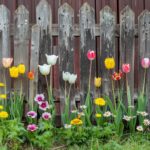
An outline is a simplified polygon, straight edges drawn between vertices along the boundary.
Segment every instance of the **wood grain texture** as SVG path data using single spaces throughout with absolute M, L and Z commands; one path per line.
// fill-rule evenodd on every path
M 47 63 L 47 62 L 45 54 L 52 54 L 52 38 L 51 34 L 52 26 L 52 18 L 51 7 L 47 1 L 45 0 L 41 0 L 37 6 L 36 9 L 36 22 L 38 26 L 39 24 L 40 30 L 40 43 L 39 60 L 39 64 L 42 65 Z M 46 86 L 45 77 L 40 74 L 39 75 L 38 86 L 38 90 L 40 93 L 42 92 L 46 94 L 47 93 Z M 48 78 L 49 80 L 49 77 Z
M 112 79 L 111 78 L 111 73 L 113 73 L 113 70 L 109 71 L 111 70 L 106 69 L 104 64 L 105 58 L 110 57 L 115 59 L 115 35 L 116 19 L 115 14 L 110 7 L 106 6 L 100 11 L 100 44 L 101 42 L 100 49 L 100 57 L 98 56 L 99 63 L 98 64 L 98 72 L 100 77 L 102 77 L 102 93 L 110 96 L 112 92 L 111 83 Z
M 20 64 L 24 64 L 26 67 L 26 72 L 28 72 L 29 68 L 29 13 L 27 9 L 22 5 L 20 5 L 15 12 L 14 19 L 14 65 L 17 66 Z M 22 85 L 23 89 L 25 95 L 26 94 L 27 99 L 28 97 L 28 79 L 24 76 L 26 75 L 21 75 L 19 78 L 14 80 L 14 86 L 15 90 L 19 90 L 20 92 L 21 83 L 22 81 Z
M 134 12 L 129 8 L 131 7 L 127 6 L 121 11 L 120 20 L 120 70 L 122 66 L 122 64 L 130 64 L 131 68 L 131 69 L 130 73 L 126 74 L 126 77 L 128 81 L 130 89 L 132 99 L 133 99 L 134 95 L 134 35 L 135 21 L 135 17 Z M 133 100 L 132 100 L 132 104 L 134 103 Z
M 81 93 L 81 94 L 83 98 L 86 91 L 87 93 L 88 89 L 88 84 L 89 74 L 90 62 L 87 57 L 87 54 L 88 50 L 95 50 L 95 12 L 93 8 L 87 3 L 84 3 L 82 7 L 80 9 L 80 51 L 80 73 L 81 81 L 80 79 Z M 96 66 L 96 60 L 93 60 L 92 70 L 91 83 L 91 94 L 94 90 L 94 86 L 93 84 L 94 82 L 94 78 L 96 74 L 95 68 Z
M 32 109 L 34 107 L 32 107 L 33 105 L 33 101 L 35 96 L 38 92 L 38 67 L 39 61 L 38 63 L 39 57 L 39 52 L 40 36 L 40 27 L 36 24 L 33 26 L 32 27 L 31 42 L 31 47 L 30 62 L 30 71 L 33 71 L 34 73 L 34 80 L 30 80 L 29 83 L 29 104 Z
M 149 79 L 150 75 L 150 70 L 148 69 L 146 69 L 146 70 L 142 68 L 141 63 L 141 59 L 144 58 L 150 58 L 150 12 L 147 10 L 146 10 L 142 12 L 138 19 L 138 24 L 139 30 L 138 28 L 139 34 L 139 52 L 138 59 L 139 65 L 138 69 L 139 68 L 138 72 L 139 76 L 139 79 L 138 92 L 141 93 L 143 89 L 144 81 L 144 77 L 145 79 L 145 84 L 144 91 L 145 89 L 145 94 L 149 99 L 150 95 L 150 77 Z M 149 113 L 150 111 L 150 100 L 148 103 Z
M 1 39 L 0 44 L 1 42 L 0 51 L 0 62 L 2 62 L 2 58 L 7 58 L 11 56 L 10 49 L 10 12 L 6 6 L 4 5 L 0 5 L 0 24 L 1 36 L 0 41 Z M 7 93 L 10 89 L 11 83 L 10 78 L 8 72 L 8 70 L 5 70 L 5 72 L 3 66 L 2 68 L 2 63 L 0 63 L 0 74 L 1 74 L 0 78 L 0 82 L 4 82 L 7 86 Z M 7 80 L 5 82 L 4 75 Z

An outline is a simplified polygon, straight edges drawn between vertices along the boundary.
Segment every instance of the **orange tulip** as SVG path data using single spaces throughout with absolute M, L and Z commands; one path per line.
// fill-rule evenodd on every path
M 28 72 L 28 78 L 31 80 L 35 79 L 34 78 L 34 73 L 35 72 L 32 71 Z
M 13 58 L 2 58 L 2 63 L 4 68 L 9 68 L 11 65 L 13 61 Z

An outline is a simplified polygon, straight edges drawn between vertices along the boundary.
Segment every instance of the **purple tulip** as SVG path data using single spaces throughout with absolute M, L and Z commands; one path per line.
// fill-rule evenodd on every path
M 141 62 L 141 66 L 146 69 L 149 68 L 150 64 L 150 59 L 148 58 L 142 58 Z
M 37 130 L 38 129 L 37 125 L 33 124 L 29 124 L 27 127 L 27 130 L 31 132 L 33 132 Z
M 51 118 L 51 114 L 47 112 L 45 112 L 42 114 L 42 118 L 45 120 L 49 120 Z
M 35 111 L 29 111 L 28 113 L 27 111 L 27 116 L 32 118 L 36 118 L 37 114 Z

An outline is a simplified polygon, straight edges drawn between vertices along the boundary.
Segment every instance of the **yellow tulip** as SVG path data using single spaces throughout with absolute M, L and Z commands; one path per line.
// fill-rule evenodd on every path
M 0 94 L 0 99 L 7 99 L 7 95 L 5 94 Z
M 103 80 L 99 77 L 96 78 L 95 76 L 94 83 L 95 87 L 98 88 L 101 86 L 101 80 Z
M 106 69 L 110 70 L 108 69 L 114 69 L 115 67 L 115 61 L 113 57 L 109 57 L 107 58 L 106 58 L 104 62 Z
M 4 119 L 7 118 L 8 118 L 8 113 L 5 111 L 1 111 L 0 114 L 0 118 Z
M 18 67 L 12 66 L 14 67 L 9 68 L 10 77 L 14 78 L 18 78 L 19 74 Z
M 0 82 L 0 87 L 5 87 L 5 84 Z
M 19 64 L 18 66 L 18 70 L 20 74 L 24 74 L 26 70 L 26 68 L 24 64 Z
M 0 110 L 3 110 L 3 106 L 1 104 L 0 106 Z

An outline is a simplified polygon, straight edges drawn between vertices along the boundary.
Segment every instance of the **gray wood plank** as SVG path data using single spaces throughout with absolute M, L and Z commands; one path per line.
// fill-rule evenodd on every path
M 127 6 L 121 11 L 120 20 L 120 69 L 122 66 L 122 64 L 126 63 L 130 64 L 131 68 L 131 72 L 126 75 L 126 76 L 128 80 L 129 85 L 131 93 L 132 101 L 132 105 L 134 102 L 133 103 L 134 93 L 134 37 L 135 19 L 135 15 L 133 11 L 131 10 L 129 6 Z M 124 77 L 124 81 L 125 83 L 125 79 Z
M 29 12 L 25 7 L 24 5 L 20 5 L 15 12 L 14 17 L 14 65 L 17 66 L 22 63 L 26 66 L 26 72 L 28 72 L 29 68 Z M 28 80 L 25 73 L 24 77 L 23 75 L 19 77 L 20 78 L 14 80 L 14 86 L 15 90 L 19 90 L 20 92 L 21 82 L 22 81 L 23 81 L 22 83 L 23 91 L 27 98 L 28 100 Z
M 46 60 L 45 54 L 52 54 L 52 38 L 51 34 L 52 26 L 52 18 L 51 7 L 47 1 L 45 0 L 41 0 L 37 6 L 36 9 L 36 23 L 39 25 L 40 29 L 40 43 L 39 60 L 39 64 L 42 65 L 48 62 Z M 38 86 L 38 90 L 41 94 L 41 92 L 47 93 L 46 88 L 47 90 L 45 79 L 45 77 L 40 74 L 39 75 Z
M 80 82 L 81 94 L 83 98 L 88 90 L 88 86 L 89 72 L 90 62 L 87 58 L 87 53 L 90 49 L 95 51 L 95 12 L 93 8 L 87 3 L 84 3 L 82 7 L 80 9 L 80 16 L 79 20 L 80 30 Z M 91 82 L 91 93 L 95 92 L 94 91 L 94 79 L 96 72 L 95 70 L 96 66 L 96 60 L 93 60 Z
M 32 107 L 33 105 L 33 101 L 35 96 L 38 92 L 38 66 L 37 68 L 39 61 L 38 62 L 39 58 L 39 52 L 40 36 L 40 29 L 38 25 L 36 23 L 32 28 L 31 43 L 31 52 L 30 56 L 31 54 L 30 59 L 30 71 L 33 71 L 34 73 L 34 80 L 30 80 L 29 83 L 29 103 L 31 108 L 34 108 Z
M 110 57 L 115 59 L 115 34 L 116 18 L 115 14 L 111 9 L 110 7 L 106 6 L 100 11 L 100 46 L 100 52 L 98 54 L 98 73 L 101 78 L 102 76 L 102 93 L 108 95 L 108 96 L 112 96 L 112 78 L 111 80 L 110 76 L 112 72 L 113 74 L 114 70 L 115 69 L 111 70 L 106 69 L 104 64 L 105 58 Z
M 138 73 L 139 77 L 138 84 L 138 93 L 140 93 L 143 89 L 144 78 L 144 74 L 145 70 L 142 68 L 141 63 L 141 59 L 145 57 L 148 58 L 150 58 L 150 12 L 148 10 L 144 10 L 146 11 L 143 11 L 140 15 L 138 19 L 138 27 L 139 37 L 139 41 L 138 58 L 139 65 L 138 68 Z M 145 95 L 149 97 L 150 95 L 150 71 L 148 68 L 146 72 L 145 89 L 144 88 L 145 92 Z M 148 108 L 149 113 L 150 111 L 150 101 L 149 99 Z
M 74 38 L 73 33 L 74 27 L 73 29 L 74 21 L 74 12 L 72 8 L 66 3 L 64 3 L 58 10 L 58 16 L 59 34 L 58 38 L 59 50 L 59 67 L 60 81 L 61 97 L 64 96 L 64 86 L 65 88 L 64 81 L 62 79 L 62 73 L 63 71 L 66 72 L 74 73 Z M 67 86 L 69 87 L 69 83 Z M 71 95 L 71 99 L 73 98 Z M 72 90 L 73 92 L 73 89 Z
M 6 6 L 4 5 L 0 5 L 0 27 L 1 33 L 1 37 L 0 41 L 1 40 L 0 44 L 1 42 L 0 57 L 0 62 L 2 62 L 2 58 L 6 57 L 5 58 L 11 57 L 10 46 L 10 12 Z M 10 78 L 8 72 L 8 70 L 6 70 L 4 71 L 4 67 L 2 70 L 2 63 L 0 63 L 0 74 L 1 74 L 0 78 L 0 82 L 5 82 L 3 78 L 4 72 L 6 77 L 7 78 L 6 82 L 7 86 L 7 89 L 9 92 L 11 84 Z

